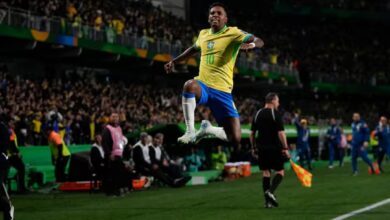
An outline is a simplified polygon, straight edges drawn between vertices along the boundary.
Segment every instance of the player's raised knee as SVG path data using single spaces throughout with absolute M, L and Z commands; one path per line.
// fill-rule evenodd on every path
M 197 89 L 198 85 L 196 81 L 196 80 L 191 79 L 191 80 L 186 81 L 183 87 L 183 90 L 184 92 L 188 92 L 195 93 Z

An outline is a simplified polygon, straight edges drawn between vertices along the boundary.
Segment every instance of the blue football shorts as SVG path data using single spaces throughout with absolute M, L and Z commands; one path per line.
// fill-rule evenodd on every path
M 202 82 L 198 80 L 197 81 L 201 88 L 201 96 L 199 102 L 198 100 L 198 104 L 208 106 L 211 110 L 216 120 L 219 125 L 222 125 L 223 120 L 228 117 L 238 118 L 239 114 L 234 104 L 233 98 L 231 93 L 229 93 L 214 89 L 207 86 Z

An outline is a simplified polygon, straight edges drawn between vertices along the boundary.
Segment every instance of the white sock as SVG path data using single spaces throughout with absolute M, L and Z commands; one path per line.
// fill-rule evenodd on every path
M 195 132 L 194 122 L 195 118 L 194 113 L 196 107 L 196 103 L 195 96 L 191 97 L 190 97 L 186 94 L 191 94 L 189 93 L 185 93 L 182 97 L 182 104 L 183 112 L 185 120 L 186 128 L 186 132 L 191 132 L 191 133 Z

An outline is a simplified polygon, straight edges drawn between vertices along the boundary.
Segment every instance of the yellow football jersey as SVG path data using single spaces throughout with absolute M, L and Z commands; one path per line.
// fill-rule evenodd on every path
M 212 29 L 205 29 L 200 31 L 199 35 L 194 47 L 201 50 L 201 57 L 199 71 L 199 76 L 195 77 L 195 79 L 199 80 L 209 87 L 225 92 L 231 93 L 233 86 L 233 71 L 240 45 L 248 40 L 252 35 L 242 31 L 236 27 L 228 27 L 226 26 L 217 33 L 212 33 Z

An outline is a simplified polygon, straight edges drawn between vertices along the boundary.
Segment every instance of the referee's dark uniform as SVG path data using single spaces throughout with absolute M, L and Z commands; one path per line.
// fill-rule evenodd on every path
M 282 119 L 277 109 L 279 105 L 279 99 L 276 93 L 270 93 L 265 97 L 266 103 L 265 107 L 259 110 L 254 116 L 251 129 L 252 130 L 250 138 L 252 144 L 257 147 L 259 167 L 263 175 L 263 189 L 265 200 L 265 207 L 267 208 L 278 207 L 278 203 L 274 194 L 275 190 L 282 181 L 284 174 L 284 163 L 289 157 L 287 146 L 287 142 L 284 130 Z M 275 170 L 275 174 L 271 181 L 271 170 Z
M 285 159 L 282 153 L 282 145 L 279 138 L 278 133 L 279 131 L 283 131 L 284 129 L 283 123 L 279 112 L 271 108 L 261 108 L 256 114 L 253 120 L 251 128 L 252 132 L 256 133 L 258 130 L 258 134 L 256 140 L 256 145 L 258 152 L 258 158 L 259 166 L 261 170 L 274 170 L 278 171 L 283 170 Z

